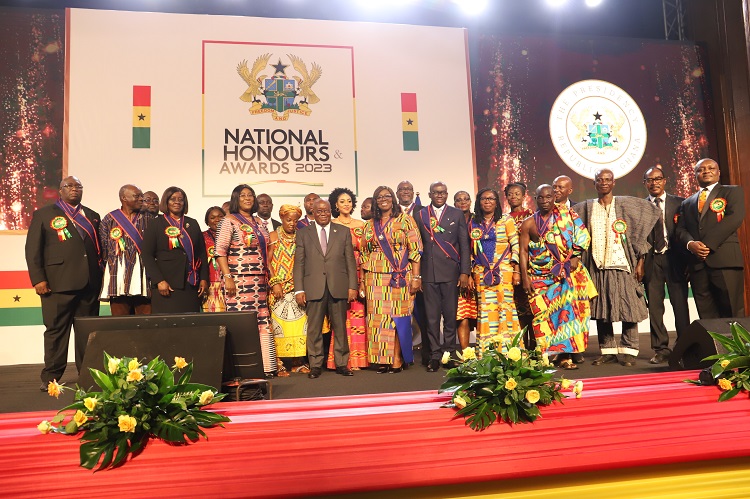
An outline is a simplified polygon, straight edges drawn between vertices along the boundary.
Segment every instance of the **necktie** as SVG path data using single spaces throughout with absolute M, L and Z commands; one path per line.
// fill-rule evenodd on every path
M 707 188 L 703 188 L 700 193 L 698 200 L 698 209 L 699 213 L 702 213 L 707 197 Z
M 655 253 L 661 253 L 666 246 L 666 242 L 664 238 L 664 223 L 662 219 L 662 223 L 657 223 L 652 232 L 654 248 Z M 655 198 L 654 201 L 655 205 L 661 210 L 661 206 L 662 198 Z
M 327 250 L 327 238 L 326 234 L 325 229 L 321 227 L 320 232 L 320 243 L 323 254 L 326 254 Z

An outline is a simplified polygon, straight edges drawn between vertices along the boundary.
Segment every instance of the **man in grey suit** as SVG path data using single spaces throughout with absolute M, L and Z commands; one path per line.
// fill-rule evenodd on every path
M 307 334 L 307 348 L 310 367 L 309 378 L 314 379 L 320 376 L 324 358 L 322 328 L 324 316 L 328 315 L 334 336 L 334 358 L 337 374 L 352 377 L 353 373 L 347 366 L 349 359 L 349 350 L 346 333 L 346 315 L 348 303 L 356 299 L 358 286 L 356 265 L 350 231 L 344 226 L 331 224 L 331 208 L 327 201 L 318 198 L 313 207 L 314 223 L 298 230 L 296 237 L 296 248 L 293 272 L 296 300 L 301 307 L 306 307 L 308 319 Z

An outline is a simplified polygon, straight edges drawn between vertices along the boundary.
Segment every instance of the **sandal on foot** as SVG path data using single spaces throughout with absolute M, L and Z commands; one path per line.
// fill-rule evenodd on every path
M 577 370 L 578 366 L 570 359 L 566 359 L 561 361 L 560 362 L 558 366 L 558 367 L 565 370 Z
M 304 365 L 297 366 L 292 369 L 293 372 L 298 373 L 306 374 L 310 373 L 310 369 L 308 365 L 306 364 L 302 364 Z

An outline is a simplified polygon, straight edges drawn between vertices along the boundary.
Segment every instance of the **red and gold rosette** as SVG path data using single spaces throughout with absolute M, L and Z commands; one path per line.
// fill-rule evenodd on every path
M 207 254 L 209 262 L 209 264 L 213 266 L 214 269 L 218 270 L 218 265 L 216 261 L 216 250 L 214 245 L 207 247 Z
M 554 232 L 550 230 L 549 232 L 548 230 L 545 236 L 545 239 L 548 244 L 555 244 L 555 234 Z
M 430 219 L 430 226 L 432 231 L 435 232 L 444 232 L 444 229 L 438 225 L 438 221 L 436 218 L 432 217 Z
M 678 223 L 679 218 L 679 214 L 676 213 L 673 218 L 674 224 L 677 225 Z
M 612 226 L 612 230 L 618 235 L 622 244 L 625 244 L 626 240 L 626 236 L 625 234 L 627 230 L 627 224 L 624 219 L 618 219 L 613 222 Z
M 477 228 L 473 228 L 469 234 L 470 238 L 473 242 L 474 247 L 475 249 L 475 253 L 478 254 L 482 252 L 482 249 L 480 241 L 483 234 L 481 229 Z
M 61 216 L 56 216 L 50 223 L 50 227 L 57 232 L 58 239 L 62 242 L 72 237 L 71 233 L 67 230 L 68 221 L 65 217 Z
M 174 249 L 180 247 L 180 243 L 179 238 L 181 232 L 179 228 L 174 226 L 170 226 L 165 229 L 165 234 L 168 238 L 170 248 Z
M 123 238 L 123 230 L 118 226 L 116 226 L 111 229 L 109 237 L 117 243 L 118 249 L 118 254 L 125 251 L 125 246 Z
M 369 243 L 374 241 L 375 237 L 374 232 L 374 230 L 372 226 L 368 226 L 364 232 L 365 241 Z
M 253 232 L 252 227 L 248 224 L 243 224 L 239 227 L 243 234 L 242 238 L 246 246 L 250 246 L 252 241 L 253 236 Z
M 358 237 L 362 237 L 364 233 L 364 231 L 362 227 L 356 227 L 358 228 L 354 228 L 353 231 L 354 235 Z
M 727 203 L 726 199 L 722 198 L 716 198 L 711 202 L 710 207 L 711 211 L 715 212 L 717 216 L 717 222 L 719 222 L 723 219 L 725 208 L 726 210 Z

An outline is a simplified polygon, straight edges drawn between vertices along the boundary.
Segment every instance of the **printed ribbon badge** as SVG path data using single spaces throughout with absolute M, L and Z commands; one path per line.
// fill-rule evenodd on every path
M 246 246 L 250 246 L 252 241 L 253 235 L 252 227 L 248 224 L 241 224 L 240 229 L 243 233 L 243 237 L 244 243 Z
M 372 226 L 368 226 L 365 231 L 364 233 L 365 241 L 369 243 L 373 242 L 375 238 L 374 235 L 374 230 Z
M 613 222 L 612 227 L 613 231 L 619 236 L 620 242 L 624 245 L 627 241 L 625 233 L 627 229 L 627 223 L 622 219 L 618 219 Z
M 118 226 L 116 226 L 111 229 L 110 234 L 110 238 L 116 242 L 118 246 L 118 254 L 125 252 L 125 245 L 123 239 L 123 230 Z
M 478 228 L 475 228 L 470 231 L 470 237 L 473 242 L 475 249 L 477 254 L 483 252 L 480 241 L 482 237 L 482 230 Z
M 218 266 L 216 260 L 216 253 L 215 246 L 209 246 L 207 249 L 207 254 L 209 261 L 209 262 L 213 267 L 216 270 L 218 270 Z
M 171 249 L 180 247 L 180 243 L 179 238 L 181 232 L 179 228 L 174 226 L 170 226 L 165 229 L 165 233 L 169 239 L 169 245 Z
M 711 202 L 710 207 L 711 210 L 716 213 L 717 218 L 717 222 L 721 222 L 724 216 L 724 212 L 726 208 L 727 202 L 724 198 L 716 198 Z
M 54 230 L 56 230 L 59 241 L 64 241 L 72 237 L 71 233 L 67 229 L 68 222 L 66 218 L 61 216 L 56 216 L 50 223 L 50 227 Z
M 444 232 L 444 228 L 439 226 L 438 224 L 438 220 L 436 218 L 432 217 L 430 219 L 430 226 L 432 230 L 434 233 L 439 232 Z

